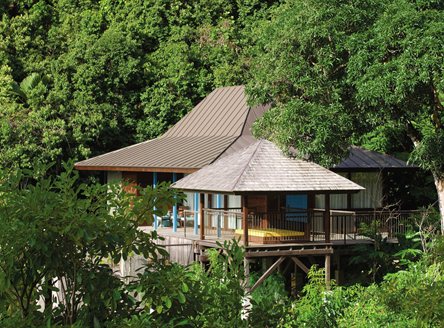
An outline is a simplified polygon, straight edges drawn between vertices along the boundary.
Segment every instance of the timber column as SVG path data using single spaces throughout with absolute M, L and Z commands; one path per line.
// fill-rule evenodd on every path
M 331 268 L 331 256 L 330 254 L 326 254 L 325 257 L 325 282 L 327 290 L 330 290 L 330 286 Z
M 204 193 L 200 193 L 199 216 L 200 214 L 200 240 L 204 240 L 205 238 L 205 224 L 204 213 L 205 195 Z
M 247 204 L 248 198 L 246 195 L 242 195 L 242 220 L 243 238 L 244 246 L 247 247 L 248 245 L 248 211 Z
M 331 237 L 330 230 L 331 232 L 330 225 L 330 195 L 329 193 L 325 193 L 325 204 L 324 221 L 325 241 L 326 243 L 330 243 L 331 241 Z

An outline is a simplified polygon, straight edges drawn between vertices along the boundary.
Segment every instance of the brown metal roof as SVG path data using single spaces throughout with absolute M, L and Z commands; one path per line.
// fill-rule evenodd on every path
M 82 170 L 123 170 L 158 171 L 192 172 L 212 162 L 226 152 L 230 153 L 234 150 L 247 146 L 255 141 L 250 132 L 251 125 L 255 119 L 263 114 L 270 106 L 258 106 L 251 109 L 247 104 L 243 86 L 217 88 L 213 91 L 192 110 L 162 136 L 156 139 L 137 144 L 76 163 L 76 168 Z
M 343 161 L 339 164 L 332 167 L 333 170 L 345 170 L 354 169 L 352 170 L 364 169 L 368 170 L 369 169 L 396 169 L 417 168 L 416 166 L 410 165 L 403 161 L 392 156 L 373 151 L 370 151 L 359 147 L 353 146 L 350 150 L 349 156 Z
M 259 140 L 248 147 L 219 159 L 213 163 L 187 176 L 175 183 L 173 187 L 178 189 L 210 192 L 233 193 L 272 191 L 303 192 L 311 191 L 322 192 L 353 192 L 365 189 L 349 180 L 329 170 L 311 162 L 286 157 L 278 147 L 266 140 Z
M 269 104 L 250 108 L 247 104 L 244 86 L 222 87 L 213 91 L 192 110 L 162 136 L 156 139 L 140 143 L 76 163 L 75 167 L 80 170 L 155 171 L 190 173 L 212 162 L 218 158 L 227 156 L 250 145 L 256 141 L 251 134 L 250 128 L 254 121 L 270 108 Z M 408 165 L 402 161 L 390 156 L 355 147 L 351 149 L 350 156 L 340 164 L 333 167 L 334 170 L 360 169 L 401 168 L 415 167 Z

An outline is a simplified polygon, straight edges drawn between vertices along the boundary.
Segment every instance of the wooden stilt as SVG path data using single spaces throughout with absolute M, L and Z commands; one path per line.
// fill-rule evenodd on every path
M 248 260 L 245 256 L 244 261 L 244 277 L 245 275 L 244 286 L 245 289 L 248 293 L 250 290 L 250 275 L 249 258 Z
M 294 270 L 291 274 L 291 294 L 292 296 L 296 296 L 297 294 L 297 276 L 298 266 L 294 261 Z
M 330 281 L 331 271 L 330 273 L 331 267 L 331 255 L 327 254 L 329 255 L 325 255 L 325 281 L 327 290 L 330 290 Z
M 341 259 L 339 254 L 335 254 L 334 257 L 334 261 L 336 266 L 335 275 L 335 280 L 338 285 L 342 284 L 343 282 L 342 272 L 341 263 Z

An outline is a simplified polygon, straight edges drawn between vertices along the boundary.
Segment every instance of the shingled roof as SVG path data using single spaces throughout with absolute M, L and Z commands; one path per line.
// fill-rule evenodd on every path
M 80 170 L 92 170 L 145 171 L 192 172 L 212 162 L 216 159 L 246 146 L 254 141 L 250 131 L 251 125 L 254 120 L 268 110 L 269 106 L 259 106 L 250 108 L 247 104 L 244 86 L 234 86 L 215 89 L 191 111 L 161 137 L 124 148 L 89 159 L 76 163 L 75 167 Z
M 380 170 L 383 169 L 396 169 L 417 168 L 417 166 L 407 164 L 406 162 L 389 155 L 377 152 L 364 149 L 359 147 L 353 146 L 350 150 L 348 157 L 339 164 L 332 167 L 333 170 L 349 170 L 372 169 Z
M 349 180 L 329 170 L 311 162 L 286 157 L 276 145 L 266 140 L 260 140 L 247 147 L 217 160 L 213 163 L 185 177 L 172 185 L 175 188 L 186 190 L 209 192 L 232 193 L 271 191 L 302 192 L 310 191 L 339 193 L 360 191 L 364 188 Z

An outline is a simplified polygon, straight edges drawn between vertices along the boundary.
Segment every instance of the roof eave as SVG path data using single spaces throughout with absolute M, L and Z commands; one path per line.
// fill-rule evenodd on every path
M 76 170 L 83 171 L 113 171 L 136 172 L 152 172 L 175 173 L 185 173 L 190 174 L 200 169 L 198 168 L 189 168 L 167 167 L 145 167 L 123 166 L 97 166 L 89 165 L 75 164 L 74 166 Z

